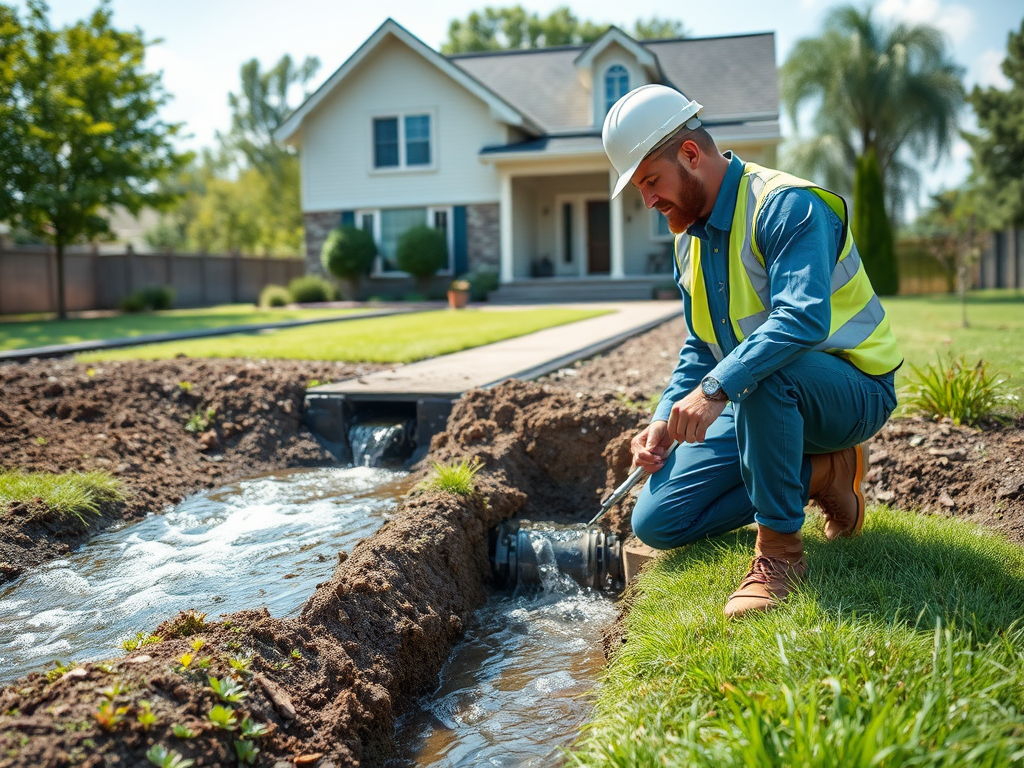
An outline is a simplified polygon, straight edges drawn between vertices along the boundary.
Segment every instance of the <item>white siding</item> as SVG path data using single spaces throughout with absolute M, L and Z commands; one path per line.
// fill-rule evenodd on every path
M 304 121 L 302 145 L 303 209 L 307 211 L 497 202 L 499 195 L 498 175 L 493 166 L 479 162 L 478 151 L 486 145 L 503 143 L 508 137 L 508 128 L 491 117 L 487 105 L 393 37 L 381 43 Z M 373 172 L 372 117 L 411 112 L 429 112 L 432 116 L 432 152 L 435 165 L 433 170 Z

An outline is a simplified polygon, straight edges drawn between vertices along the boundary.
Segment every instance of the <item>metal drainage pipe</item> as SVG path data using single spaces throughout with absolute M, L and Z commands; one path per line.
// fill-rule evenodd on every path
M 621 543 L 616 535 L 595 526 L 561 526 L 549 523 L 533 523 L 510 520 L 502 523 L 491 531 L 489 553 L 492 572 L 496 585 L 503 589 L 525 588 L 558 591 L 561 580 L 569 578 L 581 587 L 610 592 L 622 591 L 624 584 Z

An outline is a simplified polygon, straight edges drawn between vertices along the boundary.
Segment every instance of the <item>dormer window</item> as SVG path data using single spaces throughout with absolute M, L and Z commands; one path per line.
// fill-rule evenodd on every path
M 629 91 L 629 75 L 626 69 L 621 65 L 616 64 L 607 69 L 605 75 L 605 92 L 606 96 L 605 113 L 607 113 L 616 102 Z

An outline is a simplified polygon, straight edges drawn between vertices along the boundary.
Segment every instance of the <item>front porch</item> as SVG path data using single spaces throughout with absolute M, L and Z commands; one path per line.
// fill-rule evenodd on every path
M 672 277 L 672 237 L 661 214 L 646 209 L 639 192 L 630 186 L 615 200 L 609 196 L 616 177 L 600 147 L 600 137 L 593 137 L 585 150 L 554 157 L 549 153 L 541 161 L 531 153 L 493 154 L 486 158 L 496 166 L 500 180 L 499 221 L 500 245 L 500 279 L 503 286 L 514 287 L 512 296 L 537 290 L 557 301 L 559 291 L 570 291 L 576 300 L 589 292 L 596 301 L 595 291 L 602 293 L 601 299 L 623 298 L 621 291 L 627 287 L 639 298 L 649 298 L 654 285 Z M 619 287 L 606 290 L 599 287 L 610 283 Z M 502 301 L 508 292 L 502 289 Z

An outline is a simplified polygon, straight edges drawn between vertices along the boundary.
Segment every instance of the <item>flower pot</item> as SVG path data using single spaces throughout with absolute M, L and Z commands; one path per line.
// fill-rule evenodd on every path
M 454 309 L 466 308 L 469 300 L 469 292 L 467 291 L 448 290 L 447 295 L 449 306 Z

